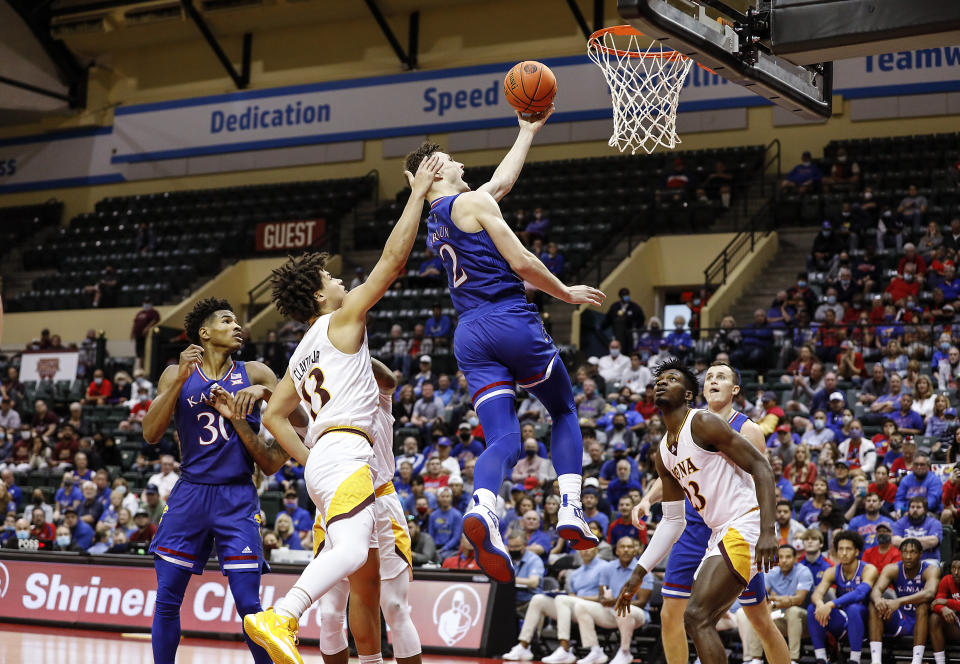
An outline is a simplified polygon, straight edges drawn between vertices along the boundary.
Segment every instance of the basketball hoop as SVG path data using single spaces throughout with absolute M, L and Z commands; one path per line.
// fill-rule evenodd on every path
M 663 47 L 656 39 L 644 48 L 639 44 L 644 35 L 629 25 L 622 25 L 604 28 L 593 33 L 588 41 L 588 56 L 603 72 L 610 90 L 613 109 L 613 132 L 608 143 L 622 152 L 629 148 L 632 154 L 641 148 L 650 154 L 658 145 L 671 149 L 681 142 L 676 132 L 676 118 L 679 96 L 686 78 L 694 63 L 692 59 L 674 50 Z

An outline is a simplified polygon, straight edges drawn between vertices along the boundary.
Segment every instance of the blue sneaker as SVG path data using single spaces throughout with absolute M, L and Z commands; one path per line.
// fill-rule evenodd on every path
M 499 520 L 495 513 L 480 505 L 475 505 L 464 517 L 462 526 L 464 534 L 474 547 L 476 554 L 476 560 L 478 565 L 485 574 L 493 580 L 502 583 L 512 583 L 515 579 L 515 572 L 509 552 L 505 546 L 501 537 L 499 527 Z
M 558 515 L 557 533 L 563 538 L 570 541 L 572 549 L 581 550 L 593 548 L 599 545 L 599 540 L 592 532 L 583 517 L 582 507 L 567 502 L 567 495 L 563 495 Z

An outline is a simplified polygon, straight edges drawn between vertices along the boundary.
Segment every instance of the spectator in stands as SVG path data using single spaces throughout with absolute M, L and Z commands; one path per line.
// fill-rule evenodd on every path
M 732 197 L 732 189 L 734 181 L 734 176 L 726 170 L 725 162 L 719 160 L 714 163 L 714 170 L 708 174 L 703 183 L 703 187 L 706 191 L 711 199 L 718 200 L 724 208 L 729 208 Z
M 444 269 L 441 259 L 433 253 L 430 247 L 426 247 L 424 253 L 424 259 L 420 264 L 418 270 L 418 276 L 424 278 L 439 281 L 443 274 Z
M 916 278 L 916 267 L 914 263 L 907 263 L 904 267 L 902 275 L 900 273 L 892 279 L 884 291 L 890 294 L 894 302 L 905 300 L 909 297 L 917 298 L 920 291 L 920 285 Z M 889 315 L 888 311 L 888 307 L 885 307 L 885 318 Z
M 867 375 L 865 368 L 864 358 L 849 339 L 844 339 L 840 344 L 840 351 L 836 358 L 837 367 L 837 372 L 841 378 L 859 384 Z
M 860 420 L 853 419 L 849 428 L 849 436 L 838 445 L 838 450 L 840 457 L 850 469 L 855 470 L 859 469 L 868 475 L 872 475 L 877 459 L 875 446 L 872 441 L 863 437 L 863 430 Z
M 850 160 L 847 155 L 845 149 L 841 147 L 837 151 L 836 156 L 830 168 L 829 176 L 823 179 L 824 184 L 827 184 L 831 189 L 848 191 L 852 188 L 855 188 L 859 182 L 860 168 L 858 163 L 854 160 Z
M 596 382 L 590 379 L 586 379 L 583 383 L 583 392 L 575 397 L 579 417 L 583 418 L 585 417 L 595 421 L 604 411 L 606 407 L 606 401 L 597 392 Z
M 50 440 L 56 430 L 59 421 L 55 413 L 48 409 L 46 401 L 42 399 L 36 399 L 34 406 L 34 411 L 31 423 L 32 428 L 35 433 L 40 436 L 46 441 Z
M 756 309 L 754 313 L 754 320 L 753 324 L 742 330 L 742 345 L 732 353 L 731 358 L 735 366 L 754 370 L 761 372 L 765 370 L 769 354 L 773 344 L 773 332 L 767 322 L 766 314 L 763 309 Z
M 80 553 L 86 550 L 75 542 L 71 533 L 71 529 L 66 525 L 60 525 L 56 531 L 56 536 L 52 550 L 55 551 L 62 551 Z M 92 538 L 92 529 L 91 536 Z
M 643 486 L 640 480 L 631 478 L 631 465 L 627 459 L 620 459 L 616 465 L 616 475 L 609 483 L 607 489 L 607 496 L 608 504 L 613 505 L 619 505 L 621 497 L 626 496 L 633 490 L 643 491 Z
M 838 293 L 836 289 L 832 287 L 828 287 L 826 291 L 826 298 L 824 302 L 818 306 L 813 317 L 816 321 L 821 322 L 825 320 L 827 311 L 833 311 L 835 319 L 839 321 L 844 317 L 844 309 L 843 305 L 839 303 Z
M 283 344 L 279 341 L 277 333 L 275 330 L 268 331 L 266 339 L 262 345 L 262 361 L 273 370 L 275 374 L 280 375 L 284 373 L 288 359 L 286 350 Z
M 828 309 L 825 313 L 825 318 L 822 324 L 816 328 L 814 339 L 817 355 L 823 362 L 830 362 L 835 360 L 841 349 L 841 344 L 846 336 L 846 328 L 839 324 L 834 310 Z
M 83 521 L 92 526 L 96 525 L 99 521 L 103 511 L 103 506 L 97 499 L 97 488 L 95 483 L 89 480 L 85 480 L 81 486 L 82 500 L 76 508 L 79 518 Z
M 911 394 L 903 393 L 900 398 L 900 409 L 891 415 L 891 419 L 896 423 L 899 431 L 906 435 L 920 435 L 924 429 L 923 419 L 917 411 L 912 410 L 913 402 L 913 398 Z
M 401 385 L 398 398 L 394 401 L 393 408 L 393 413 L 395 420 L 395 426 L 402 427 L 408 425 L 413 417 L 413 410 L 416 403 L 416 399 L 413 387 L 410 385 Z
M 143 301 L 141 310 L 135 315 L 131 331 L 131 337 L 135 342 L 135 351 L 137 360 L 140 366 L 143 366 L 146 341 L 150 329 L 160 321 L 160 315 L 154 308 L 151 298 L 146 297 Z
M 64 525 L 69 528 L 73 542 L 78 545 L 81 549 L 85 550 L 92 544 L 94 531 L 92 526 L 88 523 L 79 519 L 78 510 L 72 506 L 64 509 Z
M 476 561 L 475 550 L 465 535 L 461 535 L 459 548 L 452 554 L 443 559 L 441 567 L 445 569 L 478 570 L 480 569 Z M 537 595 L 534 599 L 541 596 Z
M 58 520 L 65 513 L 67 509 L 77 509 L 83 499 L 81 491 L 75 484 L 75 479 L 71 473 L 64 473 L 61 480 L 61 485 L 55 493 L 55 519 Z
M 819 187 L 822 178 L 822 174 L 817 166 L 813 163 L 811 153 L 807 151 L 803 151 L 801 159 L 801 163 L 797 164 L 787 175 L 785 179 L 781 182 L 781 187 L 786 190 L 791 190 L 795 189 L 800 193 L 806 193 L 816 191 Z
M 30 536 L 32 538 L 42 540 L 53 540 L 56 535 L 55 533 L 56 529 L 53 523 L 49 522 L 43 507 L 36 506 L 31 509 Z
M 515 582 L 516 589 L 515 598 L 517 612 L 522 615 L 526 610 L 528 604 L 536 592 L 540 590 L 545 572 L 544 564 L 540 556 L 528 550 L 528 535 L 523 529 L 515 529 L 508 533 L 508 549 L 514 564 L 516 577 Z
M 728 315 L 722 318 L 719 328 L 714 335 L 711 341 L 711 347 L 710 352 L 714 357 L 721 353 L 733 354 L 742 342 L 742 337 L 740 332 L 736 327 L 736 322 L 733 316 Z
M 678 157 L 673 160 L 673 170 L 665 176 L 664 187 L 669 190 L 678 190 L 683 191 L 691 189 L 693 182 L 690 175 L 686 172 L 683 160 Z
M 802 536 L 806 529 L 804 525 L 792 517 L 792 505 L 791 500 L 785 497 L 778 501 L 776 506 L 775 527 L 775 532 L 781 545 L 789 546 L 794 548 L 798 548 L 802 546 Z
M 105 524 L 95 527 L 93 544 L 87 549 L 87 553 L 96 555 L 107 553 L 110 547 L 109 541 L 110 537 L 110 527 Z
M 423 381 L 421 396 L 416 402 L 413 409 L 413 414 L 410 421 L 411 425 L 420 428 L 422 437 L 427 443 L 432 442 L 432 430 L 434 426 L 443 424 L 444 405 L 441 399 L 435 395 L 433 382 Z
M 874 363 L 872 370 L 871 377 L 864 382 L 860 390 L 860 394 L 858 400 L 861 405 L 868 407 L 874 403 L 881 396 L 889 392 L 890 388 L 890 381 L 887 377 L 882 363 Z
M 863 508 L 863 513 L 853 517 L 849 523 L 849 528 L 859 533 L 864 540 L 865 546 L 870 547 L 877 544 L 876 538 L 877 526 L 881 523 L 885 523 L 893 528 L 893 520 L 880 513 L 883 503 L 882 497 L 878 494 L 873 492 L 868 492 L 865 496 L 857 495 L 855 499 L 854 505 Z
M 538 207 L 533 210 L 533 217 L 525 226 L 523 230 L 517 234 L 525 246 L 529 246 L 535 239 L 545 240 L 548 234 L 550 227 L 550 219 L 544 215 L 542 208 Z
M 564 269 L 564 259 L 562 254 L 558 250 L 557 243 L 548 241 L 546 251 L 541 254 L 540 259 L 551 273 L 558 278 L 562 278 Z
M 609 629 L 616 627 L 620 634 L 620 648 L 610 664 L 628 664 L 634 659 L 629 649 L 634 631 L 648 622 L 650 617 L 646 608 L 654 589 L 654 578 L 651 572 L 645 576 L 632 604 L 633 608 L 626 616 L 618 616 L 614 608 L 618 591 L 631 576 L 641 549 L 636 540 L 625 536 L 616 543 L 616 558 L 601 571 L 600 585 L 602 590 L 599 602 L 577 602 L 574 607 L 574 615 L 580 630 L 582 647 L 591 649 L 588 655 L 577 662 L 581 664 L 600 664 L 608 659 L 599 644 L 595 629 L 596 625 Z
M 601 332 L 610 328 L 613 335 L 620 343 L 621 349 L 633 349 L 636 343 L 634 335 L 644 327 L 645 317 L 643 309 L 635 302 L 631 300 L 629 288 L 623 287 L 618 292 L 618 301 L 613 303 L 606 313 L 600 327 Z M 657 326 L 655 340 L 659 344 L 661 327 L 657 318 Z M 654 318 L 651 318 L 651 326 Z
M 828 485 L 831 499 L 835 501 L 842 512 L 847 510 L 853 502 L 853 487 L 849 470 L 849 465 L 842 457 L 834 461 L 834 467 L 835 477 L 828 481 Z
M 425 334 L 432 339 L 435 345 L 445 346 L 448 345 L 453 332 L 450 317 L 442 313 L 440 303 L 435 301 L 432 308 L 432 315 L 424 322 Z
M 908 438 L 904 438 L 903 433 L 898 430 L 890 439 L 890 448 L 885 456 L 884 461 L 890 465 L 890 474 L 895 480 L 907 474 L 912 467 L 913 462 L 916 455 L 916 443 L 912 436 Z
M 960 378 L 960 350 L 956 346 L 950 345 L 947 356 L 939 361 L 937 368 L 938 389 L 945 391 L 949 389 L 956 389 L 958 381 Z
M 801 508 L 798 516 L 800 521 L 807 526 L 811 526 L 818 520 L 821 509 L 829 499 L 829 488 L 828 481 L 822 477 L 818 477 L 813 481 L 811 498 L 806 501 Z
M 112 396 L 113 387 L 110 381 L 104 377 L 104 373 L 102 369 L 98 369 L 94 371 L 93 378 L 87 389 L 83 402 L 85 404 L 102 406 L 106 404 L 108 399 Z
M 165 502 L 160 498 L 158 487 L 153 484 L 147 484 L 143 494 L 144 500 L 139 507 L 147 512 L 151 523 L 155 524 L 159 524 L 166 506 Z
M 429 383 L 436 387 L 436 376 L 432 371 L 432 359 L 430 355 L 425 354 L 420 356 L 419 361 L 419 372 L 413 377 L 412 381 L 414 388 L 414 393 L 419 397 L 422 393 L 422 388 L 425 383 Z M 417 341 L 418 334 L 421 339 L 421 345 L 428 344 L 432 346 L 432 342 L 427 339 L 422 339 L 424 331 L 423 325 L 416 325 L 414 335 L 414 341 Z
M 417 567 L 429 564 L 433 564 L 437 562 L 437 553 L 435 544 L 431 536 L 427 533 L 422 531 L 413 515 L 407 515 L 407 526 L 411 541 L 411 549 L 413 565 Z
M 678 315 L 674 319 L 674 329 L 665 339 L 668 350 L 672 355 L 685 360 L 693 349 L 693 341 L 691 335 L 686 329 L 686 321 L 683 316 Z
M 632 521 L 631 514 L 634 504 L 629 495 L 623 495 L 616 504 L 618 509 L 617 518 L 612 520 L 609 525 L 606 535 L 606 541 L 612 545 L 616 544 L 624 537 L 630 537 L 645 542 L 647 539 L 646 528 L 642 532 Z
M 917 185 L 911 184 L 908 188 L 907 196 L 903 198 L 897 208 L 897 212 L 903 220 L 905 224 L 911 225 L 914 231 L 919 230 L 924 220 L 928 205 L 926 197 L 918 193 Z
M 788 423 L 784 423 L 776 426 L 775 430 L 767 439 L 767 452 L 772 464 L 775 458 L 781 463 L 781 471 L 783 466 L 792 462 L 795 451 L 801 442 L 800 436 L 792 432 L 792 426 Z M 793 495 L 793 486 L 785 487 L 790 483 L 784 480 L 785 489 L 790 492 L 790 496 L 783 496 L 791 499 Z
M 884 566 L 901 561 L 901 557 L 899 549 L 892 544 L 893 536 L 893 525 L 885 521 L 881 521 L 876 524 L 875 529 L 876 546 L 869 547 L 865 549 L 863 557 L 863 562 L 874 565 L 878 569 L 882 570 Z
M 13 401 L 10 397 L 4 396 L 0 400 L 0 430 L 15 430 L 20 428 L 21 424 L 20 414 L 13 407 Z
M 960 466 L 955 466 L 951 472 L 949 478 L 943 483 L 941 496 L 943 508 L 941 514 L 941 522 L 945 525 L 953 525 L 960 510 Z
M 923 435 L 935 438 L 939 438 L 944 435 L 950 423 L 946 414 L 949 403 L 947 395 L 932 395 L 934 405 L 933 412 L 926 418 L 926 428 Z M 925 382 L 929 384 L 929 379 L 925 376 L 921 377 L 927 379 Z M 916 410 L 917 402 L 915 402 L 914 409 Z
M 130 543 L 141 542 L 148 544 L 151 542 L 156 533 L 157 525 L 152 521 L 148 512 L 146 509 L 140 508 L 134 516 L 134 521 L 135 529 L 129 536 Z
M 615 338 L 610 341 L 608 349 L 609 353 L 599 359 L 598 371 L 608 385 L 624 383 L 627 371 L 631 368 L 631 362 L 626 356 L 622 354 L 622 347 L 620 341 Z
M 931 642 L 934 652 L 934 660 L 937 664 L 941 664 L 947 661 L 945 651 L 946 640 L 955 643 L 960 639 L 960 619 L 957 614 L 960 610 L 960 558 L 956 558 L 950 563 L 949 574 L 944 572 L 939 584 L 935 599 L 932 603 L 929 628 Z M 960 166 L 957 166 L 958 175 L 956 188 L 960 188 Z
M 160 472 L 153 475 L 148 479 L 148 485 L 152 484 L 158 489 L 161 500 L 166 501 L 179 478 L 179 474 L 175 472 L 175 458 L 171 455 L 164 455 L 160 457 Z
M 834 233 L 832 223 L 824 220 L 821 225 L 821 230 L 814 239 L 812 249 L 807 261 L 807 271 L 827 272 L 830 268 L 834 260 L 845 248 L 842 239 Z
M 920 541 L 923 551 L 921 555 L 921 560 L 931 560 L 940 561 L 940 545 L 942 538 L 942 525 L 940 520 L 927 513 L 927 502 L 923 496 L 916 495 L 910 499 L 908 509 L 904 515 L 892 525 L 893 530 L 892 545 L 897 548 L 905 538 L 914 537 Z
M 277 535 L 280 547 L 286 547 L 291 550 L 303 550 L 303 546 L 299 535 L 294 527 L 290 514 L 282 510 L 277 516 L 275 520 L 274 529 Z
M 811 461 L 809 445 L 802 443 L 796 449 L 792 462 L 784 469 L 784 476 L 794 489 L 794 497 L 808 499 L 812 493 L 813 485 L 817 475 L 816 465 Z
M 819 584 L 825 571 L 833 566 L 833 562 L 822 554 L 825 542 L 823 535 L 819 530 L 811 528 L 805 531 L 802 536 L 804 556 L 799 559 L 799 564 L 803 566 L 809 570 L 813 576 L 814 584 Z
M 115 306 L 116 296 L 118 287 L 114 267 L 108 263 L 104 268 L 100 279 L 94 284 L 86 286 L 84 289 L 85 293 L 92 295 L 92 307 L 108 308 Z
M 534 478 L 538 484 L 546 479 L 549 474 L 549 469 L 551 465 L 549 460 L 539 456 L 539 444 L 535 438 L 527 438 L 524 442 L 524 456 L 519 459 L 513 469 L 511 475 L 511 479 L 514 483 L 521 484 L 528 478 Z
M 930 472 L 929 457 L 923 454 L 917 454 L 914 458 L 912 464 L 912 472 L 906 474 L 899 482 L 895 503 L 895 513 L 899 515 L 904 514 L 908 508 L 908 502 L 917 496 L 925 499 L 926 508 L 935 513 L 939 514 L 941 501 L 942 485 L 937 476 Z

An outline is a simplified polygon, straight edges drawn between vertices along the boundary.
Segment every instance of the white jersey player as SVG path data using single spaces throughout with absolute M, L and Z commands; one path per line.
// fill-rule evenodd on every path
M 349 577 L 356 601 L 351 609 L 351 627 L 359 653 L 367 664 L 380 663 L 379 570 L 374 503 L 372 429 L 379 398 L 377 384 L 371 373 L 365 322 L 367 314 L 404 269 L 419 227 L 425 194 L 440 168 L 440 158 L 432 157 L 419 166 L 416 177 L 406 174 L 412 190 L 404 211 L 391 232 L 382 255 L 365 282 L 347 293 L 341 280 L 333 278 L 326 270 L 327 254 L 310 253 L 291 258 L 271 275 L 273 301 L 283 315 L 311 326 L 294 353 L 286 374 L 271 397 L 262 421 L 280 445 L 305 465 L 304 477 L 308 490 L 326 525 L 325 546 L 304 571 L 291 590 L 272 609 L 245 616 L 244 629 L 253 641 L 264 647 L 277 664 L 303 664 L 295 645 L 299 618 L 317 600 L 343 579 Z M 302 400 L 308 408 L 311 421 L 306 442 L 311 449 L 304 459 L 299 437 L 286 419 Z
M 408 595 L 412 564 L 412 545 L 407 529 L 402 505 L 392 482 L 395 470 L 395 460 L 392 447 L 393 433 L 392 397 L 397 384 L 396 378 L 386 366 L 374 359 L 373 369 L 379 388 L 379 407 L 373 421 L 374 460 L 372 466 L 374 477 L 375 507 L 381 578 L 380 606 L 392 637 L 394 655 L 400 664 L 420 664 L 421 644 L 416 628 L 410 616 Z M 323 596 L 320 601 L 321 621 L 320 650 L 326 664 L 345 664 L 349 660 L 344 622 L 350 588 L 345 579 Z M 318 514 L 314 528 L 314 555 L 323 546 L 325 535 L 322 517 Z
M 696 375 L 679 360 L 671 359 L 656 367 L 655 402 L 663 416 L 667 431 L 654 457 L 663 488 L 663 519 L 617 600 L 617 611 L 625 614 L 646 573 L 660 561 L 680 536 L 686 526 L 685 497 L 689 500 L 712 532 L 706 554 L 697 572 L 685 614 L 685 622 L 702 664 L 718 664 L 728 660 L 715 625 L 759 569 L 766 570 L 776 561 L 777 539 L 774 529 L 775 488 L 772 470 L 765 457 L 744 437 L 732 429 L 725 420 L 710 412 L 688 407 L 700 390 Z

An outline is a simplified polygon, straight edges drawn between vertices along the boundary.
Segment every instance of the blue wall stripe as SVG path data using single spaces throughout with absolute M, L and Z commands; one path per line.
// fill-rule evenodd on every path
M 112 126 L 101 127 L 100 125 L 93 127 L 85 127 L 24 136 L 4 139 L 0 139 L 0 147 L 24 144 L 47 142 L 72 139 L 98 135 L 105 135 L 112 134 L 113 130 Z
M 0 185 L 0 194 L 24 192 L 40 190 L 117 183 L 126 181 L 121 173 L 84 177 L 55 179 L 18 184 Z

